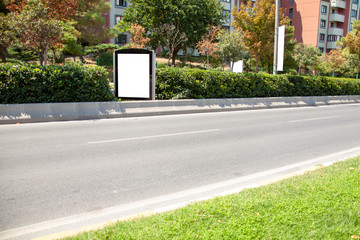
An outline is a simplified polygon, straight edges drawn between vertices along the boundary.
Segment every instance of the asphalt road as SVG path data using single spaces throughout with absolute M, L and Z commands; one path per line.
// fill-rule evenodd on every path
M 324 156 L 360 147 L 360 104 L 316 107 L 246 111 L 118 119 L 9 125 L 0 125 L 0 232 L 42 222 L 127 204 L 222 182 Z

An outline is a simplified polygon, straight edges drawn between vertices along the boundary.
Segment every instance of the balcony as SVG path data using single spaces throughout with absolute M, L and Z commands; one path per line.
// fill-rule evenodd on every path
M 339 22 L 344 23 L 345 19 L 345 16 L 341 14 L 330 14 L 329 21 L 332 22 Z
M 331 26 L 328 30 L 328 35 L 334 35 L 343 36 L 344 30 L 340 28 L 332 27 L 331 29 Z
M 346 9 L 346 2 L 341 0 L 331 0 L 331 7 L 333 8 L 337 8 Z
M 336 44 L 336 42 L 327 42 L 327 49 L 337 49 L 338 47 Z

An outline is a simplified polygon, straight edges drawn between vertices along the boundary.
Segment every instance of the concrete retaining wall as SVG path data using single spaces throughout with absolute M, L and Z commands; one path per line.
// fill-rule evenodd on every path
M 353 96 L 330 96 L 308 97 L 290 97 L 268 98 L 246 98 L 224 99 L 204 99 L 182 100 L 135 101 L 123 102 L 105 102 L 59 103 L 20 104 L 0 104 L 0 124 L 5 124 L 31 122 L 60 121 L 69 120 L 83 120 L 88 119 L 111 118 L 149 116 L 159 115 L 193 113 L 223 111 L 233 111 L 255 109 L 294 107 L 327 105 L 334 104 L 339 104 L 360 103 L 360 94 Z

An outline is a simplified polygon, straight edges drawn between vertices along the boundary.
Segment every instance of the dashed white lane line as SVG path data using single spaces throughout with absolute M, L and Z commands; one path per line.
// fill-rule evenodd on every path
M 125 141 L 138 140 L 156 138 L 167 137 L 176 136 L 193 134 L 197 134 L 211 132 L 220 131 L 220 129 L 209 129 L 207 130 L 194 131 L 186 132 L 175 133 L 169 134 L 155 135 L 139 137 L 127 138 L 115 139 L 99 141 L 87 142 L 90 144 L 98 144 L 103 143 L 118 142 Z
M 338 116 L 327 116 L 329 117 L 314 118 L 305 119 L 293 120 L 287 122 L 290 123 L 301 122 L 310 121 L 314 121 L 319 120 L 330 119 L 340 117 Z

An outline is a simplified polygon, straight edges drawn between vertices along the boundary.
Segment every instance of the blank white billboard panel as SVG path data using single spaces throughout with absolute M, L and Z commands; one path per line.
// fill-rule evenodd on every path
M 239 61 L 232 63 L 234 64 L 233 67 L 233 72 L 236 73 L 242 73 L 243 71 L 243 60 L 239 60 Z
M 150 87 L 149 83 L 150 63 L 150 54 L 117 54 L 117 65 L 118 83 L 117 87 L 118 92 L 118 96 L 126 98 L 150 98 Z
M 278 46 L 277 63 L 277 71 L 283 71 L 284 55 L 285 36 L 285 26 L 283 25 L 278 28 Z

